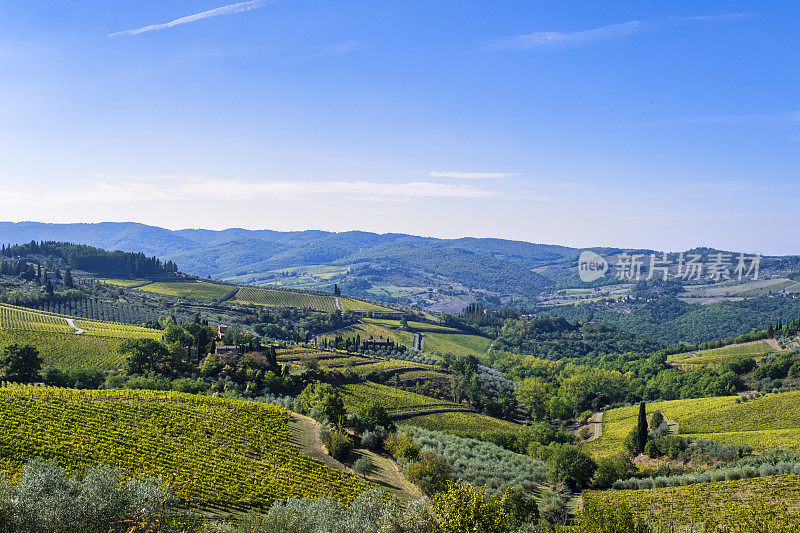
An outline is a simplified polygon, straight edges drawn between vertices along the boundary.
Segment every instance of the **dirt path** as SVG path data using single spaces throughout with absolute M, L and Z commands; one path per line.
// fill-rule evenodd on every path
M 601 412 L 595 413 L 590 420 L 590 424 L 593 432 L 592 436 L 586 441 L 592 441 L 600 438 L 602 434 L 602 421 L 604 413 L 602 410 Z
M 669 429 L 669 433 L 677 435 L 679 432 L 679 423 L 664 416 L 664 419 Z M 663 416 L 663 411 L 662 414 Z
M 341 300 L 340 302 L 340 297 L 336 296 L 338 297 L 335 297 L 335 305 L 337 310 L 342 311 Z
M 357 449 L 353 451 L 343 464 L 327 454 L 319 437 L 319 424 L 311 418 L 292 412 L 290 416 L 288 427 L 290 435 L 290 441 L 298 446 L 300 454 L 320 461 L 331 468 L 356 474 L 351 467 L 354 462 L 364 456 L 369 457 L 372 463 L 372 469 L 366 479 L 388 491 L 406 503 L 421 498 L 422 494 L 416 486 L 408 482 L 391 459 L 366 449 Z
M 779 345 L 777 340 L 773 338 L 768 338 L 770 339 L 766 339 L 767 344 L 771 347 L 777 351 L 782 351 L 780 352 L 787 351 Z
M 82 334 L 87 330 L 77 327 L 75 324 L 73 319 L 69 318 L 65 318 L 65 320 L 68 324 L 70 326 L 74 329 L 75 329 L 75 334 Z

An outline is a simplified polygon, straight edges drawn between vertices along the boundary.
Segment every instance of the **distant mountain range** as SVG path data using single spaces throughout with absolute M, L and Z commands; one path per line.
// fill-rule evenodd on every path
M 198 229 L 172 230 L 136 223 L 52 224 L 32 222 L 0 222 L 0 242 L 18 244 L 36 240 L 52 240 L 86 244 L 106 249 L 139 252 L 176 262 L 181 270 L 195 275 L 246 283 L 264 283 L 328 290 L 336 283 L 349 295 L 398 303 L 415 304 L 438 310 L 458 310 L 467 302 L 484 299 L 490 303 L 514 301 L 531 304 L 537 295 L 560 288 L 585 286 L 576 275 L 577 260 L 581 250 L 569 247 L 492 238 L 439 239 L 392 233 L 384 234 L 356 231 L 336 233 L 314 230 L 286 232 L 267 230 L 228 229 L 219 231 Z M 594 248 L 605 256 L 618 254 L 623 250 L 612 248 Z M 606 278 L 597 284 L 614 282 Z

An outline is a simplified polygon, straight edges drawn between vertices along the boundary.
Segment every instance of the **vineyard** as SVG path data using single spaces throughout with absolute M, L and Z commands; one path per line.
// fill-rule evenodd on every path
M 38 305 L 36 309 L 54 314 L 75 316 L 93 320 L 116 322 L 130 324 L 141 324 L 158 321 L 159 313 L 150 308 L 122 302 L 109 302 L 93 298 L 75 300 L 47 302 Z
M 448 413 L 437 413 L 414 417 L 404 420 L 403 424 L 419 427 L 424 429 L 444 432 L 462 436 L 478 436 L 485 431 L 517 431 L 523 427 L 518 424 L 504 420 L 491 417 L 477 413 L 463 412 L 452 412 Z
M 269 307 L 281 307 L 304 308 L 327 312 L 332 312 L 336 310 L 336 301 L 333 295 L 255 287 L 241 287 L 233 299 L 238 303 L 259 305 Z
M 29 344 L 36 347 L 43 361 L 42 367 L 49 366 L 63 370 L 75 367 L 94 368 L 102 370 L 113 369 L 121 367 L 125 358 L 117 352 L 122 339 L 66 333 L 39 332 L 7 329 L 0 329 L 0 349 L 12 344 Z
M 714 365 L 733 360 L 745 358 L 753 358 L 757 360 L 767 354 L 780 351 L 764 340 L 756 341 L 693 352 L 689 352 L 672 355 L 668 357 L 668 362 L 680 365 Z
M 467 406 L 433 398 L 370 382 L 355 384 L 349 384 L 342 387 L 343 398 L 348 412 L 356 412 L 360 406 L 369 401 L 376 400 L 382 403 L 390 414 L 395 415 L 410 414 L 416 412 L 432 410 L 457 410 L 472 411 Z
M 348 297 L 340 297 L 340 304 L 343 312 L 349 311 L 372 312 L 396 312 L 396 310 L 383 306 L 369 302 Z
M 225 285 L 195 281 L 193 282 L 157 282 L 138 287 L 137 290 L 168 296 L 198 300 L 217 301 L 226 297 L 235 287 L 229 285 Z
M 695 438 L 705 438 L 731 444 L 749 445 L 758 450 L 781 447 L 800 450 L 800 391 L 769 394 L 744 402 L 736 403 L 736 397 L 729 396 L 668 401 L 647 404 L 646 412 L 662 411 L 664 415 L 678 423 L 680 434 Z M 583 445 L 586 450 L 599 457 L 608 456 L 622 451 L 624 438 L 636 424 L 638 405 L 608 410 L 603 417 L 601 438 Z
M 784 521 L 784 529 L 773 529 L 762 524 L 762 529 L 752 529 L 752 531 L 793 531 L 800 518 L 800 476 L 787 475 L 706 483 L 670 488 L 661 488 L 645 490 L 620 490 L 590 491 L 583 493 L 584 505 L 591 502 L 604 503 L 614 507 L 625 504 L 637 515 L 645 518 L 654 525 L 668 528 L 672 531 L 704 521 L 713 520 L 721 526 L 734 528 L 751 522 L 756 515 L 760 515 L 759 523 L 768 520 Z M 739 529 L 725 529 L 725 531 L 735 531 Z
M 122 279 L 98 279 L 97 281 L 100 283 L 126 288 L 133 288 L 145 285 L 150 283 L 150 281 L 144 280 Z
M 91 464 L 101 463 L 119 466 L 126 474 L 140 478 L 159 476 L 170 484 L 178 498 L 190 498 L 193 505 L 203 508 L 237 509 L 268 506 L 272 501 L 293 497 L 333 496 L 346 501 L 369 486 L 354 475 L 326 468 L 322 463 L 299 455 L 296 447 L 290 443 L 287 425 L 289 412 L 273 405 L 167 392 L 137 391 L 98 391 L 15 386 L 0 388 L 0 423 L 4 429 L 0 434 L 0 467 L 13 476 L 23 464 L 34 457 L 52 458 L 70 470 L 81 470 Z
M 140 338 L 145 337 L 157 339 L 161 339 L 162 335 L 161 331 L 134 325 L 83 319 L 60 315 L 43 311 L 39 311 L 7 304 L 0 304 L 0 329 L 8 329 L 37 332 L 58 333 L 66 333 L 121 338 Z M 73 320 L 74 328 L 68 321 Z

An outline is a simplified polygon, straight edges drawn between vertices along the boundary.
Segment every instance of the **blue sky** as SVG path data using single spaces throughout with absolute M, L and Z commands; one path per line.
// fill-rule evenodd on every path
M 0 2 L 0 219 L 62 222 L 129 220 L 170 227 L 362 230 L 441 236 L 493 236 L 580 246 L 611 245 L 676 250 L 701 244 L 762 253 L 800 253 L 800 234 L 794 228 L 800 191 L 799 5 L 793 2 L 399 1 L 370 2 L 290 0 L 235 2 L 229 0 Z

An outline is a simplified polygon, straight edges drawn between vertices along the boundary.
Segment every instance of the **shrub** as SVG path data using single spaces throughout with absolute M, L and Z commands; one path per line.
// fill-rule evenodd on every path
M 338 390 L 331 385 L 327 383 L 316 382 L 307 386 L 296 399 L 296 405 L 305 413 L 316 411 L 332 423 L 337 425 L 341 425 L 347 415 L 342 398 Z
M 361 428 L 372 430 L 379 426 L 391 429 L 393 424 L 385 407 L 378 401 L 374 400 L 366 403 L 359 407 L 356 413 L 356 417 L 360 424 Z
M 564 496 L 549 489 L 542 491 L 542 497 L 539 506 L 539 513 L 542 518 L 553 524 L 565 525 L 569 517 L 569 510 L 568 501 Z
M 448 463 L 442 458 L 429 452 L 421 452 L 418 457 L 417 460 L 407 467 L 405 471 L 405 475 L 408 480 L 418 485 L 424 494 L 431 495 L 444 490 L 447 488 L 447 484 L 451 479 L 452 472 Z
M 344 429 L 336 428 L 320 435 L 330 455 L 338 460 L 342 460 L 347 457 L 347 456 L 353 448 L 353 441 L 349 434 Z
M 650 429 L 653 430 L 659 428 L 665 419 L 663 413 L 660 411 L 655 411 L 651 416 L 650 425 Z
M 378 449 L 386 435 L 386 429 L 378 425 L 372 432 L 368 430 L 363 433 L 361 439 L 361 445 L 369 449 Z
M 556 448 L 550 455 L 547 461 L 547 474 L 552 483 L 565 483 L 571 490 L 581 489 L 588 485 L 597 468 L 595 461 L 588 455 L 574 446 L 568 445 L 563 445 Z
M 415 460 L 419 454 L 420 448 L 414 443 L 410 434 L 406 431 L 401 434 L 395 433 L 391 433 L 384 439 L 384 448 L 396 459 Z
M 361 475 L 365 476 L 371 472 L 373 466 L 371 458 L 365 455 L 356 460 L 353 466 L 353 470 Z
M 627 456 L 622 454 L 611 457 L 603 458 L 598 461 L 598 466 L 594 478 L 594 484 L 599 487 L 607 487 L 621 479 L 625 479 L 633 475 L 636 471 L 636 467 Z

